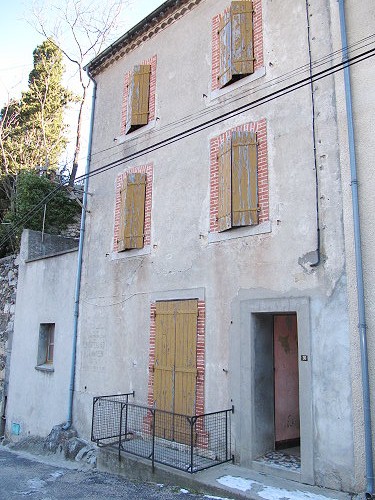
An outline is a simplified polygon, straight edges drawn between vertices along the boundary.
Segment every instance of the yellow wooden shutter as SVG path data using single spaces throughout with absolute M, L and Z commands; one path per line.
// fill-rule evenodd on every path
M 229 138 L 219 145 L 218 164 L 218 231 L 220 232 L 231 228 L 231 215 L 232 211 L 231 190 L 232 192 L 231 183 L 231 138 Z
M 257 181 L 257 149 L 256 134 L 253 132 L 232 132 L 232 227 L 252 225 L 258 223 L 258 204 Z
M 253 6 L 251 0 L 244 0 L 242 1 L 232 1 L 230 10 L 231 14 L 232 49 L 231 47 L 232 65 L 232 75 L 235 76 L 247 75 L 254 72 L 254 58 L 253 35 Z
M 176 354 L 175 365 L 175 398 L 174 411 L 181 414 L 193 416 L 195 414 L 196 384 L 197 369 L 196 358 L 196 350 L 197 328 L 198 306 L 197 300 L 185 300 L 181 301 L 176 301 L 176 345 L 175 350 Z
M 253 33 L 253 7 L 252 0 L 244 0 L 242 1 L 233 1 L 228 12 L 226 12 L 222 15 L 219 26 L 219 43 L 220 59 L 219 82 L 219 87 L 223 87 L 234 80 L 254 72 L 254 56 Z
M 155 331 L 154 398 L 154 406 L 160 411 L 156 413 L 155 424 L 155 432 L 157 436 L 184 443 L 190 442 L 191 430 L 186 417 L 180 417 L 184 415 L 193 416 L 195 412 L 197 367 L 196 362 L 198 300 L 169 301 L 156 302 Z M 173 412 L 174 416 L 164 411 Z
M 156 302 L 155 324 L 156 328 L 155 353 L 154 380 L 154 403 L 156 408 L 168 411 L 173 411 L 174 402 L 173 401 L 173 386 L 175 355 L 175 335 L 174 302 Z
M 128 173 L 121 193 L 121 207 L 118 246 L 118 251 L 122 251 L 128 249 L 135 249 L 143 248 L 144 240 L 145 197 L 146 187 L 146 174 L 136 173 Z
M 118 244 L 117 248 L 118 252 L 120 252 L 126 250 L 125 243 L 125 217 L 126 197 L 126 178 L 121 189 L 120 194 L 121 201 L 120 212 L 119 230 L 118 237 Z
M 150 81 L 151 65 L 139 65 L 134 67 L 134 69 L 130 79 L 128 90 L 127 108 L 125 132 L 126 133 L 130 132 L 141 126 L 148 124 L 149 109 Z
M 227 84 L 232 80 L 232 73 L 231 50 L 231 17 L 230 12 L 225 12 L 220 20 L 218 37 L 219 36 L 220 67 L 219 72 L 219 87 L 223 87 Z

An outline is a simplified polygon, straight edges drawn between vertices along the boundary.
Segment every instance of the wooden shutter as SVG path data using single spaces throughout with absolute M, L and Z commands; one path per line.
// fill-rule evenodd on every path
M 220 59 L 219 82 L 219 87 L 223 87 L 227 84 L 232 80 L 232 72 L 231 49 L 231 17 L 230 12 L 225 12 L 220 20 L 219 29 L 219 45 Z
M 144 238 L 145 197 L 146 187 L 146 174 L 136 173 L 129 173 L 125 179 L 123 188 L 121 191 L 121 207 L 119 233 L 118 246 L 118 251 L 122 251 L 128 249 L 136 249 L 143 248 Z
M 157 436 L 184 443 L 190 441 L 190 426 L 185 417 L 180 417 L 180 415 L 194 415 L 195 411 L 196 385 L 197 370 L 196 365 L 196 349 L 198 302 L 194 300 L 156 302 L 155 331 L 154 398 L 154 407 L 161 411 L 156 413 L 155 424 L 155 432 Z M 173 415 L 166 413 L 162 410 L 179 414 Z
M 118 243 L 117 249 L 119 253 L 120 252 L 126 250 L 125 241 L 125 218 L 126 196 L 126 178 L 121 189 L 120 194 L 121 201 L 120 214 L 119 228 L 118 239 L 117 243 Z
M 232 56 L 232 75 L 247 75 L 254 72 L 254 59 L 253 36 L 253 8 L 251 0 L 245 0 L 241 1 L 233 1 L 231 4 L 232 44 L 232 48 L 231 52 Z
M 219 145 L 218 164 L 218 231 L 220 232 L 231 228 L 232 211 L 231 190 L 232 192 L 231 181 L 231 165 L 232 161 L 231 150 L 231 138 L 229 138 Z
M 257 181 L 257 149 L 256 134 L 253 132 L 234 132 L 232 135 L 232 227 L 252 225 L 258 223 L 258 204 Z
M 195 413 L 195 396 L 197 369 L 196 360 L 197 321 L 198 313 L 198 304 L 197 300 L 185 300 L 181 301 L 176 301 L 176 346 L 175 350 L 176 354 L 175 363 L 175 398 L 174 411 L 181 414 L 193 416 Z
M 254 57 L 253 34 L 253 5 L 251 0 L 244 0 L 242 1 L 233 1 L 229 11 L 224 13 L 220 20 L 219 29 L 219 45 L 220 57 L 219 86 L 223 87 L 237 77 L 245 76 L 254 72 Z
M 130 79 L 128 90 L 127 110 L 126 119 L 125 133 L 131 132 L 135 129 L 148 123 L 149 109 L 150 79 L 151 65 L 139 65 L 134 67 L 134 69 Z

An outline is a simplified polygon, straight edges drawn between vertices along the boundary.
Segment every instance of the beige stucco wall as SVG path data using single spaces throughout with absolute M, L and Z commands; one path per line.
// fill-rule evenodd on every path
M 27 231 L 23 232 L 21 247 L 14 330 L 10 370 L 9 391 L 6 415 L 6 434 L 13 440 L 22 439 L 30 435 L 46 437 L 54 425 L 60 424 L 66 421 L 68 412 L 69 390 L 72 344 L 74 295 L 77 260 L 77 250 L 51 257 L 25 262 L 27 255 Z M 36 368 L 38 354 L 39 328 L 41 323 L 55 323 L 55 341 L 52 371 L 42 371 Z M 12 424 L 20 424 L 20 436 L 12 434 Z
M 350 343 L 346 267 L 343 216 L 347 217 L 345 229 L 350 229 L 349 212 L 342 209 L 342 176 L 347 181 L 347 172 L 342 170 L 339 140 L 345 142 L 341 128 L 337 126 L 336 99 L 343 81 L 336 77 L 328 77 L 314 86 L 321 239 L 321 264 L 311 268 L 317 246 L 315 172 L 312 138 L 311 92 L 308 86 L 216 124 L 202 131 L 113 168 L 90 179 L 89 209 L 84 250 L 79 328 L 78 363 L 74 421 L 82 435 L 89 438 L 92 396 L 136 390 L 136 400 L 145 404 L 147 397 L 150 315 L 150 302 L 167 297 L 194 297 L 203 290 L 206 303 L 205 408 L 210 411 L 241 404 L 240 397 L 232 388 L 231 379 L 235 367 L 230 358 L 231 338 L 240 331 L 239 300 L 305 298 L 309 305 L 308 334 L 311 353 L 308 370 L 311 384 L 300 389 L 310 395 L 307 401 L 313 424 L 305 436 L 313 450 L 312 477 L 316 484 L 346 490 L 362 488 L 361 473 L 354 477 L 354 456 L 350 357 L 356 350 L 355 342 Z M 211 93 L 211 18 L 227 7 L 228 2 L 206 0 L 193 10 L 99 74 L 94 127 L 92 170 L 135 152 L 307 76 L 308 52 L 305 1 L 286 1 L 280 6 L 270 0 L 263 1 L 264 69 L 260 77 L 218 97 Z M 235 126 L 263 118 L 267 120 L 270 210 L 270 223 L 257 234 L 214 242 L 209 232 L 210 167 L 209 160 L 209 139 Z M 112 253 L 116 175 L 130 166 L 140 166 L 151 162 L 154 167 L 151 246 L 141 251 L 118 254 Z M 120 137 L 123 79 L 126 71 L 157 53 L 156 122 L 127 137 Z M 337 10 L 331 1 L 319 0 L 310 7 L 313 60 L 317 60 L 338 49 Z M 344 198 L 349 205 L 350 199 L 344 188 Z M 283 82 L 274 79 L 288 76 Z

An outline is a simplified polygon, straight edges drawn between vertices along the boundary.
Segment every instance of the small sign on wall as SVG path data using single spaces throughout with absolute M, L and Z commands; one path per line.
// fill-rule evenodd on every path
M 12 423 L 11 428 L 11 434 L 16 435 L 18 436 L 20 433 L 20 424 L 16 423 Z

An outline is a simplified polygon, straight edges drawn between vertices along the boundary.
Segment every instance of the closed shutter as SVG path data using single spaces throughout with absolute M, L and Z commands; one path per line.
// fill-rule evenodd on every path
M 118 251 L 122 251 L 128 249 L 136 249 L 143 248 L 144 240 L 145 195 L 146 189 L 146 174 L 138 173 L 128 173 L 121 194 L 121 208 L 118 247 Z
M 179 415 L 193 416 L 195 412 L 196 384 L 197 371 L 196 358 L 196 348 L 198 304 L 196 299 L 190 300 L 157 302 L 155 317 L 155 354 L 154 377 L 154 406 L 160 411 L 156 413 L 155 422 L 155 434 L 166 439 L 184 443 L 190 442 L 190 426 L 186 418 Z M 163 411 L 172 412 L 177 415 L 168 414 Z
M 220 56 L 219 87 L 223 87 L 235 79 L 250 74 L 254 72 L 254 57 L 253 34 L 253 5 L 251 0 L 244 0 L 242 1 L 233 1 L 229 11 L 225 12 L 221 18 L 219 28 L 219 46 Z
M 149 109 L 150 81 L 151 65 L 139 65 L 134 67 L 134 70 L 130 79 L 128 90 L 127 110 L 126 119 L 125 133 L 131 132 L 135 129 L 148 123 Z
M 121 201 L 120 212 L 119 231 L 118 236 L 118 244 L 117 248 L 118 252 L 120 252 L 126 250 L 125 241 L 125 219 L 126 197 L 126 186 L 127 188 L 126 182 L 126 178 L 124 182 L 120 192 L 120 197 Z
M 220 20 L 219 31 L 219 44 L 220 58 L 219 83 L 219 87 L 223 87 L 227 84 L 232 80 L 231 42 L 231 17 L 230 12 L 225 12 Z
M 253 36 L 253 10 L 252 1 L 248 0 L 242 1 L 234 1 L 231 5 L 232 42 L 232 75 L 247 75 L 254 72 L 254 59 Z
M 231 138 L 229 138 L 219 145 L 218 164 L 218 231 L 220 232 L 231 228 L 232 211 L 231 192 L 232 191 L 231 182 Z
M 181 414 L 193 416 L 195 412 L 197 366 L 196 361 L 197 320 L 198 314 L 198 304 L 197 300 L 185 300 L 176 302 L 176 346 L 175 350 L 176 354 L 175 363 L 175 400 L 174 411 Z
M 257 149 L 256 134 L 253 132 L 234 132 L 232 135 L 232 227 L 258 224 L 258 204 L 257 181 Z

